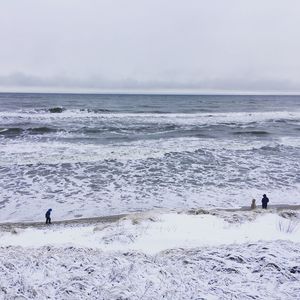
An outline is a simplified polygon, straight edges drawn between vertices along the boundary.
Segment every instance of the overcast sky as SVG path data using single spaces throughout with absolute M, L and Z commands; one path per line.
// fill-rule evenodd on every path
M 300 0 L 294 0 L 125 0 L 0 0 L 0 91 L 127 91 L 188 91 L 209 92 L 213 91 L 278 92 L 300 92 Z

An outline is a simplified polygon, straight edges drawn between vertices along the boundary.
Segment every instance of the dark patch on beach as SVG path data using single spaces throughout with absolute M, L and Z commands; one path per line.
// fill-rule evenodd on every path
M 290 271 L 292 274 L 296 274 L 296 273 L 300 274 L 300 266 L 295 266 L 291 268 Z

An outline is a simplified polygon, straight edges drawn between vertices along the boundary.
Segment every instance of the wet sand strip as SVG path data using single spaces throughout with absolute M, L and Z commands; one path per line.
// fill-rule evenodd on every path
M 298 210 L 300 209 L 300 205 L 293 205 L 281 204 L 278 204 L 274 205 L 268 205 L 268 209 L 266 210 L 275 210 L 279 211 L 284 210 Z M 230 211 L 234 212 L 239 211 L 251 211 L 251 209 L 250 205 L 248 206 L 242 206 L 241 208 L 233 209 L 220 209 L 220 211 Z M 257 205 L 257 208 L 255 209 L 262 209 L 261 205 Z
M 72 219 L 68 220 L 52 221 L 52 223 L 48 225 L 45 224 L 45 222 L 14 222 L 12 223 L 8 222 L 4 223 L 0 223 L 0 230 L 6 231 L 15 228 L 44 227 L 66 225 L 87 225 L 101 223 L 111 223 L 116 222 L 121 219 L 127 216 L 127 214 L 122 214 L 118 215 L 113 215 L 100 217 L 82 218 Z

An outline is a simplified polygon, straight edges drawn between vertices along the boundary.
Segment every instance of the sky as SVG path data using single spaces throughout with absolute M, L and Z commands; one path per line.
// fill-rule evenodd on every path
M 105 91 L 154 92 L 159 91 L 213 93 L 223 92 L 268 93 L 300 93 L 300 0 L 294 0 L 122 0 L 0 0 L 0 91 L 101 92 Z

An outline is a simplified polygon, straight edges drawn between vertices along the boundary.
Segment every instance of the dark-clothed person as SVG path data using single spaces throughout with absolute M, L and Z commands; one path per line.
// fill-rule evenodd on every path
M 46 219 L 46 224 L 51 224 L 51 217 L 50 217 L 52 209 L 48 209 L 45 215 Z
M 262 207 L 263 209 L 267 209 L 267 207 L 269 200 L 267 196 L 265 195 L 267 194 L 264 194 L 262 200 Z

